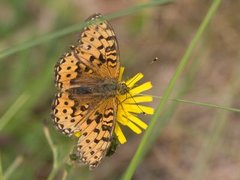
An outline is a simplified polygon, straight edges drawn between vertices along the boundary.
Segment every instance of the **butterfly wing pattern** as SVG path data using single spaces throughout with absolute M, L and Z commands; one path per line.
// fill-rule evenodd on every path
M 77 148 L 78 157 L 82 163 L 89 165 L 90 169 L 96 167 L 100 162 L 102 158 L 106 155 L 111 143 L 116 120 L 117 104 L 116 93 L 116 89 L 120 66 L 118 45 L 114 31 L 110 24 L 102 18 L 101 14 L 95 14 L 87 19 L 87 25 L 80 34 L 80 38 L 75 46 L 71 46 L 69 51 L 58 61 L 55 67 L 55 83 L 59 92 L 57 93 L 52 106 L 52 118 L 56 128 L 66 135 L 71 136 L 76 133 L 81 134 L 78 141 Z

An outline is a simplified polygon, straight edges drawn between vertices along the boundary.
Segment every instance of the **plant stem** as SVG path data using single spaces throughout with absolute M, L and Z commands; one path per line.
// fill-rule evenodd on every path
M 156 123 L 163 111 L 166 104 L 175 85 L 177 80 L 183 71 L 188 62 L 193 51 L 199 41 L 200 40 L 203 33 L 206 28 L 215 14 L 217 9 L 219 6 L 221 2 L 221 0 L 214 0 L 207 13 L 205 17 L 197 31 L 185 53 L 180 62 L 175 72 L 166 89 L 158 107 L 157 107 L 156 111 L 151 120 L 151 122 L 147 130 L 144 135 L 140 144 L 132 160 L 125 173 L 123 177 L 124 180 L 130 180 L 132 177 L 137 167 L 141 161 L 146 152 L 147 147 L 146 146 L 146 145 L 151 137 L 153 131 Z

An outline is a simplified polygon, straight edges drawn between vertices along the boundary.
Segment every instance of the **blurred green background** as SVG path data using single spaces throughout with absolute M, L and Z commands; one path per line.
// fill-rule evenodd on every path
M 7 173 L 10 179 L 47 179 L 52 168 L 53 162 L 52 152 L 43 131 L 44 124 L 48 127 L 53 141 L 59 152 L 59 158 L 64 160 L 76 139 L 66 137 L 55 130 L 52 126 L 50 115 L 52 100 L 56 91 L 53 81 L 54 65 L 71 44 L 75 43 L 79 32 L 68 33 L 64 36 L 50 39 L 48 35 L 44 40 L 46 34 L 57 32 L 73 25 L 80 24 L 89 16 L 94 13 L 111 14 L 136 6 L 140 3 L 148 3 L 148 1 L 86 0 L 81 1 L 73 0 L 56 1 L 4 0 L 0 2 L 0 116 L 0 152 L 3 174 Z M 156 140 L 134 175 L 134 179 L 161 179 L 165 180 L 192 179 L 216 179 L 231 180 L 240 179 L 240 142 L 240 128 L 239 113 L 232 111 L 238 111 L 240 107 L 240 80 L 240 16 L 239 12 L 240 1 L 229 0 L 222 2 L 221 6 L 191 58 L 191 62 L 182 76 L 174 91 L 173 97 L 194 101 L 194 104 L 170 101 L 162 117 L 165 124 L 161 133 L 155 133 Z M 211 0 L 181 0 L 162 6 L 155 5 L 150 8 L 142 8 L 127 15 L 116 18 L 110 21 L 117 35 L 121 54 L 121 64 L 126 67 L 125 74 L 126 79 L 139 72 L 145 73 L 144 81 L 151 80 L 154 88 L 148 93 L 158 97 L 162 95 L 180 60 L 209 7 Z M 64 175 L 68 179 L 118 179 L 125 171 L 140 142 L 142 135 L 137 135 L 124 128 L 128 141 L 125 145 L 119 146 L 115 154 L 109 158 L 105 158 L 98 168 L 90 172 L 87 167 L 74 167 L 66 164 L 56 173 L 56 178 L 61 180 Z M 18 50 L 25 45 L 25 41 L 36 43 L 36 39 L 42 41 L 37 45 L 3 57 L 3 53 L 17 46 Z M 209 105 L 196 105 L 196 102 L 204 102 L 225 107 L 233 107 L 237 109 L 213 108 Z M 157 104 L 160 98 L 156 98 L 152 104 L 154 108 Z M 150 117 L 144 115 L 143 119 L 148 123 Z M 156 56 L 158 61 L 152 62 Z

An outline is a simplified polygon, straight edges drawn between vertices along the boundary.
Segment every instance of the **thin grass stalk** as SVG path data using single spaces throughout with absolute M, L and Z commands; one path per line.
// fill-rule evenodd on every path
M 47 126 L 44 126 L 43 130 L 44 132 L 44 134 L 50 147 L 52 151 L 53 157 L 53 166 L 51 171 L 48 177 L 48 180 L 50 180 L 54 179 L 54 178 L 58 171 L 60 164 L 59 166 L 58 157 L 58 150 L 56 146 L 54 144 L 50 135 L 50 134 L 49 130 Z
M 218 105 L 210 103 L 205 102 L 193 101 L 185 99 L 173 98 L 169 98 L 169 101 L 174 101 L 178 103 L 192 104 L 193 105 L 204 107 L 217 109 L 221 110 L 234 112 L 239 113 L 240 113 L 240 109 L 238 108 L 231 107 L 220 105 Z M 158 96 L 154 96 L 152 97 L 157 98 L 161 100 L 164 97 Z
M 24 93 L 20 95 L 17 99 L 9 108 L 0 119 L 0 131 L 9 123 L 11 119 L 23 106 L 27 101 L 29 98 L 29 96 L 25 93 Z
M 229 112 L 223 111 L 219 111 L 218 114 L 215 119 L 213 125 L 213 127 L 210 133 L 199 154 L 195 163 L 195 165 L 190 173 L 188 178 L 189 180 L 193 179 L 198 180 L 205 179 L 204 177 L 204 173 L 207 168 L 207 163 L 215 148 L 216 144 L 217 144 L 222 133 L 227 122 L 227 119 Z
M 1 154 L 0 155 L 0 179 L 4 180 L 3 171 L 2 167 Z
M 13 163 L 9 166 L 3 176 L 4 178 L 2 179 L 6 180 L 10 178 L 10 177 L 18 167 L 22 164 L 23 160 L 23 156 L 19 155 L 20 156 L 17 156 Z
M 219 111 L 214 121 L 212 129 L 208 136 L 208 137 L 205 142 L 202 149 L 201 149 L 194 166 L 189 175 L 188 179 L 194 179 L 198 180 L 205 179 L 204 177 L 204 173 L 207 169 L 207 165 L 208 161 L 216 148 L 221 138 L 222 133 L 224 132 L 224 128 L 227 127 L 228 120 L 229 114 L 232 111 Z M 223 102 L 227 102 L 227 105 L 231 105 L 234 100 L 236 93 L 237 95 L 238 85 L 238 80 L 233 81 L 230 86 L 225 89 L 225 93 L 223 93 L 223 97 L 225 95 Z M 240 71 L 240 68 L 236 69 L 238 70 L 232 72 L 239 72 L 232 76 L 236 78 Z
M 14 54 L 21 51 L 25 50 L 43 43 L 45 43 L 51 40 L 59 38 L 71 33 L 81 30 L 84 26 L 85 28 L 86 23 L 79 23 L 81 24 L 76 24 L 74 25 L 52 33 L 47 34 L 35 39 L 31 39 L 24 42 L 22 42 L 13 46 L 9 48 L 3 49 L 5 50 L 0 51 L 0 59 L 2 59 L 6 57 Z M 146 3 L 144 3 L 125 9 L 120 11 L 116 13 L 110 14 L 104 18 L 109 19 L 110 19 L 119 17 L 131 14 L 141 10 L 159 5 L 165 4 L 173 1 L 171 0 L 159 0 L 155 1 L 151 1 Z
M 214 0 L 211 5 L 205 17 L 197 31 L 185 53 L 180 62 L 180 63 L 177 68 L 164 93 L 164 95 L 151 120 L 151 122 L 147 130 L 144 135 L 140 144 L 135 154 L 126 171 L 123 177 L 124 180 L 130 180 L 132 177 L 136 169 L 137 168 L 146 152 L 147 147 L 146 146 L 148 142 L 151 137 L 153 131 L 156 127 L 155 126 L 164 109 L 166 104 L 175 85 L 177 80 L 182 73 L 185 67 L 189 61 L 193 51 L 197 44 L 200 40 L 204 32 L 211 20 L 215 14 L 221 2 L 221 0 Z
M 156 126 L 161 128 L 156 129 L 156 127 L 154 130 L 150 140 L 148 142 L 147 146 L 149 149 L 160 134 L 162 130 L 170 120 L 174 114 L 174 113 L 178 106 L 181 101 L 180 99 L 176 99 L 176 98 L 171 99 L 169 98 L 170 101 L 173 101 L 167 109 L 162 115 L 159 119 L 159 121 L 157 121 Z M 187 93 L 188 90 L 197 72 L 199 65 L 200 60 L 201 58 L 199 57 L 191 64 L 191 68 L 189 68 L 189 72 L 186 75 L 186 77 L 181 84 L 177 93 L 176 97 L 180 97 Z M 201 47 L 201 51 L 203 50 Z M 162 98 L 163 97 L 159 98 L 162 99 Z M 147 148 L 146 152 L 148 150 Z

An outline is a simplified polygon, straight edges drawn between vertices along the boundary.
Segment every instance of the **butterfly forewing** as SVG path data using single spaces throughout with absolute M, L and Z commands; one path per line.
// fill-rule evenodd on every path
M 75 85 L 75 81 L 82 84 L 90 83 L 96 83 L 100 80 L 98 74 L 99 73 L 94 72 L 92 67 L 89 65 L 84 64 L 79 58 L 77 55 L 78 55 L 79 51 L 75 46 L 72 46 L 70 51 L 63 56 L 57 63 L 55 67 L 55 83 L 57 87 L 61 90 L 65 90 L 70 88 L 74 86 Z
M 119 51 L 117 42 L 115 34 L 112 27 L 107 21 L 102 19 L 100 14 L 96 14 L 88 18 L 88 26 L 84 28 L 84 29 L 80 35 L 81 39 L 79 41 L 80 45 L 79 45 L 81 53 L 80 54 L 81 58 L 87 63 L 91 64 L 99 73 L 101 77 L 108 78 L 117 78 L 119 74 L 120 63 L 119 60 Z
M 55 67 L 55 83 L 58 88 L 66 89 L 74 85 L 74 82 L 80 85 L 83 83 L 88 84 L 99 82 L 99 78 L 113 78 L 117 79 L 119 72 L 120 65 L 119 58 L 119 51 L 117 42 L 115 34 L 110 24 L 105 20 L 101 20 L 101 14 L 96 14 L 88 18 L 88 24 L 80 34 L 80 40 L 76 46 L 71 46 L 70 50 L 59 60 Z
M 117 108 L 116 89 L 116 84 L 118 79 L 120 66 L 118 45 L 115 34 L 110 24 L 105 20 L 103 20 L 101 14 L 95 14 L 87 19 L 87 25 L 80 34 L 80 39 L 76 45 L 71 47 L 69 51 L 58 61 L 55 67 L 55 83 L 59 90 L 53 103 L 52 108 L 52 117 L 56 127 L 62 132 L 70 136 L 78 131 L 80 135 L 77 146 L 78 156 L 83 163 L 88 164 L 92 168 L 96 167 L 105 155 L 111 143 L 113 135 L 113 131 L 115 126 Z M 110 92 L 103 90 L 106 86 L 110 88 Z

